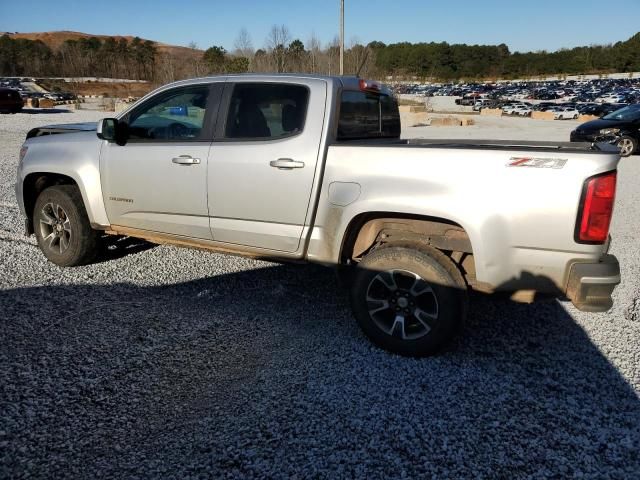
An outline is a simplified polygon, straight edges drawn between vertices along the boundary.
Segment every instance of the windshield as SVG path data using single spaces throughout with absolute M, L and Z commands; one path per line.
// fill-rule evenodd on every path
M 631 105 L 618 110 L 617 110 L 603 117 L 603 119 L 608 120 L 634 121 L 640 119 L 640 105 Z

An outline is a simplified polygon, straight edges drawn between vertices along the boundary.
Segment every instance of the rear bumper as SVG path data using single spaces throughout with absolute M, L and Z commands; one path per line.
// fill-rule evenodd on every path
M 619 284 L 621 280 L 618 260 L 615 256 L 606 254 L 599 263 L 575 263 L 571 266 L 568 281 L 566 295 L 579 310 L 590 312 L 603 312 L 609 310 L 614 303 L 611 296 L 615 286 Z

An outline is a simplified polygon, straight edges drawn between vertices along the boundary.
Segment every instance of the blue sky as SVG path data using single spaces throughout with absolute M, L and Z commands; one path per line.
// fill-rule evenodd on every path
M 356 38 L 362 43 L 379 40 L 389 43 L 404 41 L 446 41 L 450 43 L 489 44 L 506 43 L 512 51 L 551 50 L 589 44 L 604 44 L 626 39 L 640 30 L 640 0 L 618 0 L 606 3 L 587 0 L 536 0 L 532 1 L 510 0 L 346 0 L 346 41 Z M 221 0 L 98 1 L 44 0 L 0 0 L 0 31 L 33 32 L 37 31 L 72 30 L 96 34 L 133 35 L 170 44 L 185 45 L 194 40 L 200 49 L 219 44 L 230 50 L 241 27 L 247 29 L 256 48 L 263 46 L 269 30 L 273 24 L 286 24 L 293 36 L 306 42 L 313 30 L 323 43 L 329 41 L 338 33 L 339 0 Z

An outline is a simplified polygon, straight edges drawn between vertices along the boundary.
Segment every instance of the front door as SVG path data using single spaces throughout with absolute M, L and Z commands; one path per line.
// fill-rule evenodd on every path
M 211 150 L 208 174 L 208 199 L 212 233 L 215 241 L 286 252 L 295 252 L 299 246 L 308 211 L 323 129 L 326 95 L 326 84 L 323 80 L 305 79 L 298 84 L 289 79 L 281 81 L 254 83 L 247 81 L 228 85 L 232 90 L 223 126 L 217 128 L 222 138 L 216 138 Z
M 101 172 L 104 198 L 110 224 L 115 225 L 198 238 L 211 239 L 207 201 L 207 162 L 213 134 L 213 124 L 223 83 L 185 86 L 167 90 L 152 97 L 121 120 L 129 124 L 129 138 L 125 146 L 104 142 L 101 152 Z

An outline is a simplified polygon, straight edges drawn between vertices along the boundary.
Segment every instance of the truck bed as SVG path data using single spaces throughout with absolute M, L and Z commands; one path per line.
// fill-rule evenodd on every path
M 408 147 L 460 149 L 515 151 L 521 150 L 541 152 L 545 152 L 586 153 L 618 153 L 619 151 L 616 146 L 606 142 L 591 143 L 587 142 L 553 142 L 521 140 L 523 141 L 503 140 L 451 139 L 403 139 L 395 140 L 379 139 L 369 139 L 338 142 L 334 145 L 345 146 L 403 146 Z

